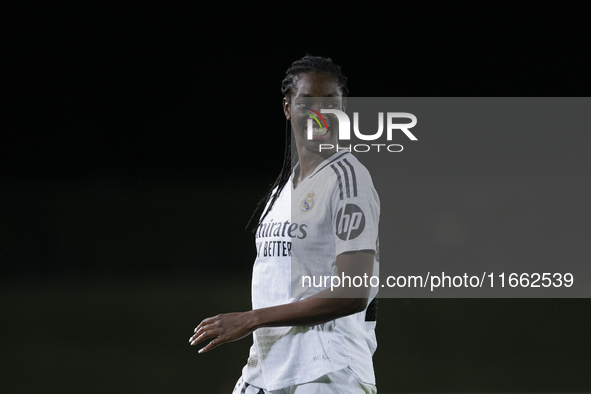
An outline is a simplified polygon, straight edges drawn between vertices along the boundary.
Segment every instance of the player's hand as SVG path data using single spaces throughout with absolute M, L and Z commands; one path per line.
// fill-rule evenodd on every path
M 188 340 L 192 346 L 197 345 L 207 339 L 214 338 L 206 346 L 199 350 L 199 353 L 207 352 L 224 343 L 235 341 L 244 337 L 252 333 L 255 329 L 252 325 L 252 321 L 249 312 L 234 313 L 222 314 L 205 319 L 195 328 L 195 334 Z

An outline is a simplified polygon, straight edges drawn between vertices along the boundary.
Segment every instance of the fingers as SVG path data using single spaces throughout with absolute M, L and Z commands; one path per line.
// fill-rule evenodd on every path
M 191 345 L 195 345 L 199 343 L 208 338 L 210 338 L 218 336 L 218 334 L 217 330 L 216 330 L 210 326 L 203 326 L 205 327 L 198 328 L 194 335 L 190 337 L 189 341 Z
M 211 341 L 204 347 L 197 352 L 200 353 L 204 353 L 209 351 L 222 344 L 226 342 L 227 341 L 222 340 L 221 337 L 219 337 Z
M 215 338 L 220 335 L 214 327 L 214 323 L 217 316 L 205 319 L 196 327 L 194 331 L 194 335 L 189 338 L 189 342 L 191 346 L 197 345 L 198 344 L 209 338 Z M 208 347 L 207 350 L 202 349 L 198 352 L 209 351 L 221 343 L 211 345 L 215 340 L 210 342 L 206 347 Z
M 204 319 L 194 330 L 195 333 L 202 327 L 212 323 L 213 322 L 214 322 L 217 317 L 216 315 L 216 317 L 212 317 Z
M 190 344 L 193 345 L 199 344 L 199 343 L 208 338 L 214 337 L 217 336 L 213 333 L 209 331 L 206 331 L 196 334 L 189 339 Z
M 194 335 L 191 337 L 190 342 L 191 342 L 197 338 L 207 327 L 213 323 L 215 318 L 207 318 L 202 321 L 194 330 Z
M 199 350 L 199 353 L 207 352 L 224 343 L 238 339 L 245 336 L 245 334 L 239 335 L 236 334 L 236 317 L 240 314 L 221 314 L 216 316 L 205 319 L 195 328 L 194 333 L 189 339 L 191 346 L 197 345 L 208 339 L 213 339 L 205 346 Z
M 227 342 L 221 338 L 217 332 L 207 331 L 203 331 L 199 336 L 195 338 L 197 334 L 189 339 L 191 346 L 194 346 L 200 343 L 209 338 L 215 338 L 210 341 L 207 345 L 198 351 L 200 353 L 207 352 L 222 344 Z

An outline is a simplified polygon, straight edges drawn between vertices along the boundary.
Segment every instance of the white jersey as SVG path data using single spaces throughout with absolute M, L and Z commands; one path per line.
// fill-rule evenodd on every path
M 349 151 L 341 151 L 334 154 L 323 162 L 294 189 L 291 177 L 256 233 L 257 257 L 253 268 L 252 289 L 253 309 L 257 309 L 296 302 L 324 288 L 302 288 L 302 275 L 316 277 L 336 275 L 336 257 L 345 252 L 364 250 L 374 250 L 376 255 L 373 275 L 378 275 L 378 243 L 379 199 L 367 170 Z M 252 385 L 269 390 L 274 390 L 311 381 L 348 366 L 363 382 L 375 384 L 372 356 L 377 346 L 375 335 L 375 317 L 370 316 L 373 312 L 375 293 L 371 293 L 368 302 L 372 306 L 364 311 L 315 326 L 273 327 L 257 329 L 253 335 L 254 341 L 247 364 L 243 370 L 244 380 Z

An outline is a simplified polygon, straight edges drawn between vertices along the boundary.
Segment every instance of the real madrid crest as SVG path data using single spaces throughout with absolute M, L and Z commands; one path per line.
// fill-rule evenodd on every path
M 310 211 L 313 207 L 314 205 L 314 201 L 313 197 L 315 196 L 315 192 L 312 192 L 308 193 L 306 198 L 302 201 L 300 206 L 300 210 L 304 212 Z

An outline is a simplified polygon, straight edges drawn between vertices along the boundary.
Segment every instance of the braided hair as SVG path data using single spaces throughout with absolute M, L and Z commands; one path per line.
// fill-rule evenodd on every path
M 289 101 L 294 93 L 300 78 L 304 74 L 313 72 L 326 74 L 335 80 L 342 92 L 343 96 L 347 96 L 348 92 L 347 83 L 347 78 L 342 74 L 340 66 L 336 65 L 331 59 L 317 56 L 306 55 L 300 59 L 293 62 L 286 72 L 286 76 L 282 82 L 281 90 L 285 98 Z M 266 206 L 268 201 L 269 203 L 267 208 L 261 216 L 256 227 L 252 228 L 251 232 L 255 232 L 257 227 L 261 224 L 266 216 L 272 208 L 279 195 L 285 186 L 292 172 L 292 168 L 298 162 L 298 155 L 295 143 L 292 145 L 292 136 L 291 121 L 286 118 L 285 148 L 283 164 L 279 175 L 275 181 L 271 184 L 269 190 L 259 202 L 248 223 L 247 228 L 249 227 L 255 215 L 259 210 L 261 206 Z

